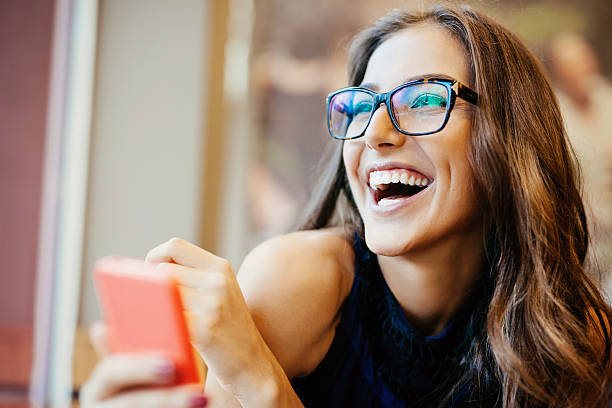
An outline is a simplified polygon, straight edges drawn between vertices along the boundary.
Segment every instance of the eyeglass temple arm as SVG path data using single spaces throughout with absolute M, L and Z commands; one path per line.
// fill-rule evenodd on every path
M 475 105 L 478 103 L 478 94 L 459 82 L 457 82 L 457 96 Z

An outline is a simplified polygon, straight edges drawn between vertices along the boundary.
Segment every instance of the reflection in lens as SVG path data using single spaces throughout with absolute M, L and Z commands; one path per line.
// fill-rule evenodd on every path
M 329 115 L 329 119 L 330 128 L 334 136 L 338 138 L 353 138 L 359 136 L 365 129 L 369 120 L 373 107 L 373 97 L 369 94 L 365 92 L 356 90 L 348 90 L 337 94 L 330 100 Z
M 409 133 L 423 133 L 434 132 L 441 128 L 444 122 L 448 108 L 449 94 L 448 89 L 444 85 L 436 83 L 422 83 L 410 85 L 399 90 L 392 95 L 392 108 L 393 114 L 400 128 Z

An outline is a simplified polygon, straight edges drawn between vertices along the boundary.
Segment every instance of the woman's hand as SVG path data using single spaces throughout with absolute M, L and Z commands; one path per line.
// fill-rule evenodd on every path
M 157 267 L 162 272 L 170 274 L 179 284 L 192 342 L 222 387 L 233 394 L 244 406 L 271 406 L 290 385 L 282 369 L 260 334 L 252 318 L 231 266 L 227 261 L 181 239 L 173 238 L 153 249 L 147 254 L 146 261 L 161 262 Z
M 203 395 L 201 385 L 168 386 L 174 382 L 174 366 L 172 362 L 155 355 L 139 354 L 117 354 L 103 357 L 88 380 L 81 389 L 80 396 L 80 403 L 83 408 L 160 407 L 193 408 L 207 406 L 207 398 Z M 106 328 L 100 323 L 93 326 L 90 332 L 92 343 L 98 354 L 102 356 L 107 354 Z

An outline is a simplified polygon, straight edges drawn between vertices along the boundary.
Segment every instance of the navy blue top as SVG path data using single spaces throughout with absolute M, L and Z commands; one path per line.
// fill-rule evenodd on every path
M 479 330 L 483 331 L 486 309 L 472 305 L 463 308 L 440 334 L 435 336 L 423 336 L 407 321 L 401 307 L 384 280 L 376 256 L 368 250 L 364 243 L 355 234 L 355 276 L 351 290 L 344 302 L 341 311 L 341 319 L 336 329 L 335 336 L 329 350 L 317 368 L 307 376 L 293 379 L 292 385 L 306 407 L 424 407 L 437 406 L 463 375 L 469 371 L 466 355 Z M 473 401 L 469 379 L 451 394 L 445 406 L 456 408 L 461 407 L 494 406 L 477 404 Z

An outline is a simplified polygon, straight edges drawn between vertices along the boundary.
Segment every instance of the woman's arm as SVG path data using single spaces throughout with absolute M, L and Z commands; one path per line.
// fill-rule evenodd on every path
M 309 373 L 316 368 L 327 352 L 333 339 L 338 310 L 352 283 L 353 258 L 351 248 L 339 233 L 322 230 L 300 232 L 271 239 L 254 249 L 245 259 L 238 274 L 238 280 L 250 312 L 261 335 L 283 371 L 282 382 L 270 388 L 272 394 L 282 399 L 291 397 L 270 406 L 300 406 L 288 379 Z M 210 398 L 213 407 L 232 407 L 231 401 L 236 401 L 228 390 L 217 382 L 215 374 L 211 373 L 207 380 L 206 393 Z
M 327 352 L 334 336 L 340 307 L 352 286 L 354 261 L 353 251 L 339 230 L 315 230 L 298 232 L 273 238 L 263 243 L 250 252 L 244 260 L 237 277 L 250 312 L 260 333 L 289 378 L 307 375 L 317 367 Z
M 298 406 L 299 400 L 293 391 L 282 368 L 260 334 L 251 316 L 231 265 L 225 260 L 181 239 L 173 238 L 150 251 L 146 259 L 153 262 L 161 262 L 156 268 L 163 273 L 169 274 L 178 282 L 192 343 L 216 377 L 220 385 L 229 392 L 245 407 L 265 407 Z
M 162 262 L 159 267 L 179 280 L 193 343 L 209 366 L 210 374 L 206 392 L 214 406 L 232 406 L 232 398 L 245 407 L 288 407 L 301 405 L 288 380 L 293 376 L 306 374 L 316 367 L 325 354 L 332 340 L 338 308 L 350 284 L 343 272 L 345 267 L 351 269 L 350 262 L 339 262 L 335 259 L 346 259 L 346 243 L 337 237 L 320 231 L 293 234 L 272 240 L 255 249 L 246 259 L 240 271 L 240 287 L 228 262 L 182 240 L 172 239 L 151 251 L 146 259 Z M 192 401 L 193 390 L 182 390 L 178 386 L 143 390 L 136 393 L 130 389 L 134 384 L 149 385 L 159 384 L 158 380 L 126 377 L 117 382 L 117 377 L 108 369 L 110 361 L 125 368 L 136 369 L 138 355 L 114 356 L 104 359 L 88 383 L 84 395 L 84 406 L 119 406 L 129 398 L 130 404 L 145 401 L 150 406 L 161 406 L 173 395 L 186 402 Z M 147 373 L 149 362 L 143 361 L 139 376 Z M 113 390 L 101 394 L 97 391 L 107 389 L 109 384 L 113 385 Z M 167 384 L 172 378 L 163 378 Z

